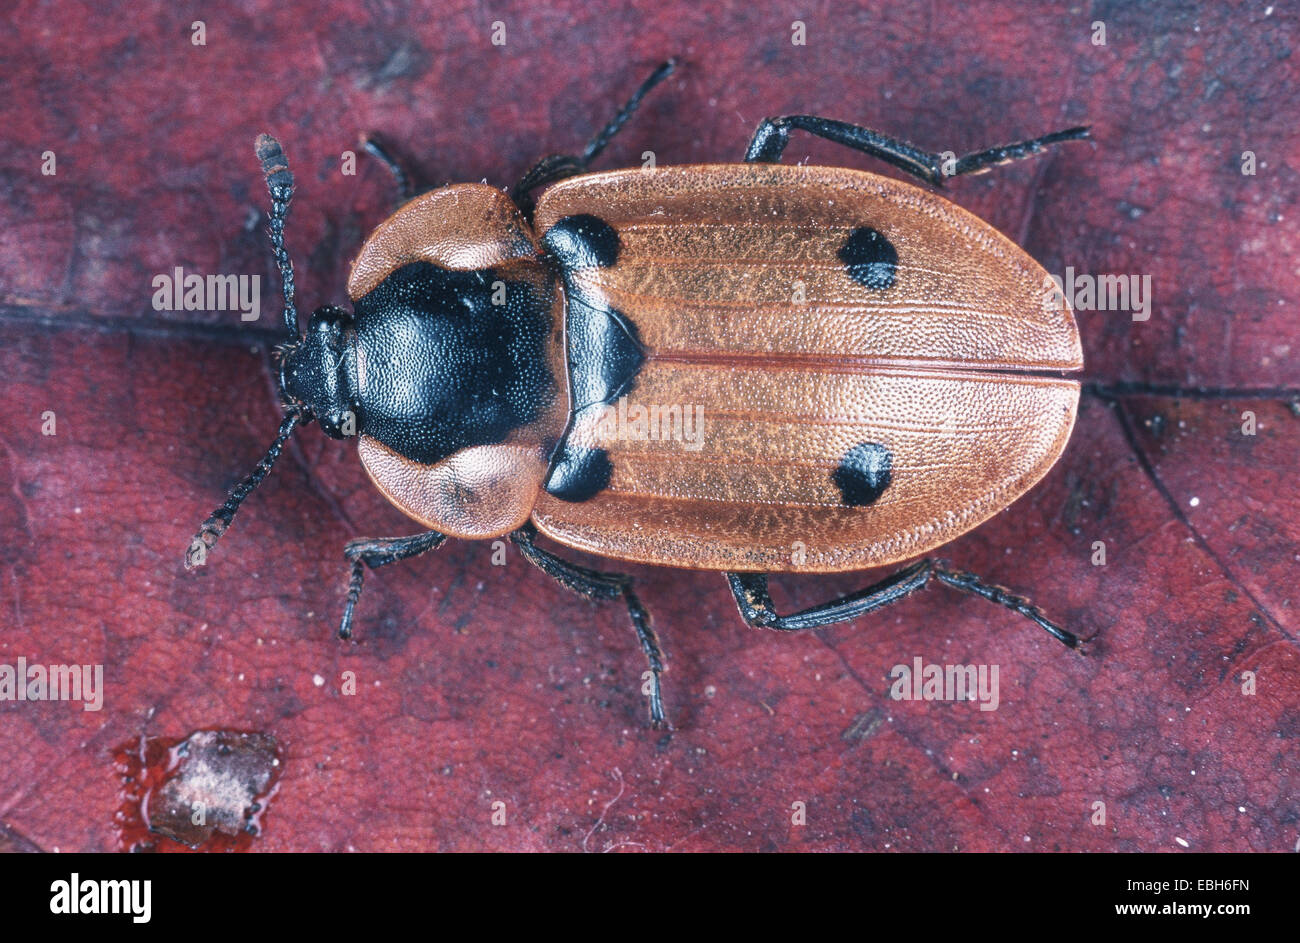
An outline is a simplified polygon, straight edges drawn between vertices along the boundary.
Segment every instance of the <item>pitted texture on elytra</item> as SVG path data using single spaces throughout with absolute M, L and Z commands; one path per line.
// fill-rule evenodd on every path
M 831 356 L 890 363 L 1028 370 L 1076 369 L 1083 364 L 1078 332 L 1068 307 L 1045 291 L 1047 273 L 1029 256 L 982 220 L 937 196 L 898 181 L 848 169 L 755 164 L 672 167 L 593 174 L 561 182 L 542 195 L 535 218 L 539 233 L 571 216 L 595 215 L 618 234 L 619 250 L 615 265 L 584 269 L 580 280 L 639 327 L 641 344 L 658 355 L 727 354 Z M 891 286 L 885 291 L 859 283 L 839 255 L 855 232 L 866 227 L 882 235 L 897 255 Z

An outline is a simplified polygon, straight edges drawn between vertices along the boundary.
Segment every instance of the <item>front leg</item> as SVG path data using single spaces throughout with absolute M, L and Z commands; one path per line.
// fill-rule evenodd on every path
M 532 198 L 531 191 L 569 177 L 583 173 L 633 115 L 646 95 L 676 70 L 677 58 L 671 58 L 659 66 L 642 84 L 611 120 L 593 137 L 580 154 L 552 154 L 544 157 L 529 169 L 512 191 L 512 199 L 531 216 Z
M 366 135 L 361 140 L 361 145 L 368 153 L 382 164 L 393 178 L 398 195 L 397 209 L 411 200 L 415 194 L 410 178 L 396 157 L 378 140 L 372 135 Z
M 387 564 L 414 557 L 436 548 L 446 540 L 446 536 L 434 530 L 406 537 L 390 538 L 363 538 L 350 541 L 345 545 L 344 554 L 351 566 L 348 592 L 338 634 L 341 639 L 351 639 L 354 608 L 362 591 L 366 566 L 373 569 Z

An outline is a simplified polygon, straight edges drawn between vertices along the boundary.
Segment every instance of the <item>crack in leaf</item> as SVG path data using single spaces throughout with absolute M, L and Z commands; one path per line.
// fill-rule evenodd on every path
M 1156 471 L 1147 454 L 1138 441 L 1135 428 L 1122 399 L 1117 397 L 1113 400 L 1115 404 L 1115 412 L 1125 439 L 1142 469 L 1169 507 L 1175 517 L 1191 535 L 1197 546 L 1211 559 L 1231 585 L 1250 601 L 1256 612 L 1283 636 L 1294 644 L 1298 640 L 1281 625 L 1268 609 L 1240 580 L 1235 573 L 1219 556 L 1185 513 Z

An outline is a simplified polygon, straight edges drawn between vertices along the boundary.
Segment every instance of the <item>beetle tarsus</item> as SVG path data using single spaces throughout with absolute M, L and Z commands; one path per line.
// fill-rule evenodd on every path
M 946 585 L 981 597 L 1010 609 L 1031 620 L 1069 648 L 1079 650 L 1084 640 L 1047 619 L 1043 613 L 1026 598 L 1015 594 L 1004 587 L 985 583 L 972 573 L 949 569 L 940 561 L 932 565 L 934 576 Z
M 648 702 L 649 715 L 652 726 L 657 729 L 671 730 L 672 726 L 667 719 L 663 703 L 661 675 L 666 670 L 658 639 L 651 625 L 651 618 L 630 586 L 630 577 L 614 574 L 605 574 L 622 580 L 621 592 L 627 606 L 643 653 L 647 660 L 650 672 Z
M 399 205 L 408 202 L 414 195 L 410 178 L 399 162 L 383 144 L 372 135 L 367 135 L 361 139 L 361 145 L 363 149 L 382 164 L 392 176 L 399 196 Z
M 337 635 L 340 640 L 351 640 L 353 636 L 352 629 L 355 607 L 363 588 L 365 572 L 365 565 L 361 560 L 355 560 L 352 564 L 345 604 Z
M 1029 140 L 1001 146 L 967 154 L 957 159 L 953 170 L 948 176 L 980 173 L 990 168 L 1036 155 L 1053 145 L 1069 141 L 1089 139 L 1091 129 L 1085 125 L 1056 132 Z
M 596 158 L 631 118 L 646 95 L 675 71 L 681 60 L 673 56 L 657 67 L 609 122 L 588 142 L 581 155 L 551 154 L 542 158 L 528 170 L 511 192 L 512 199 L 525 210 L 531 210 L 531 191 L 559 180 L 585 172 L 590 162 Z
M 657 86 L 674 73 L 679 63 L 678 57 L 671 57 L 658 66 L 638 88 L 614 117 L 586 146 L 580 159 L 584 166 L 600 154 L 610 141 L 634 115 L 642 100 Z

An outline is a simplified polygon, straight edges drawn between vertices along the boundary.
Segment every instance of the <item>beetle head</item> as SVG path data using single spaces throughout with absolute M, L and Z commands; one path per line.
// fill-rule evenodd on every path
M 347 370 L 349 339 L 352 318 L 345 310 L 336 306 L 322 306 L 312 314 L 304 337 L 278 348 L 280 359 L 280 388 L 287 407 L 299 411 L 304 420 L 317 419 L 326 435 L 339 439 L 355 432 L 356 416 L 350 405 L 353 398 Z

